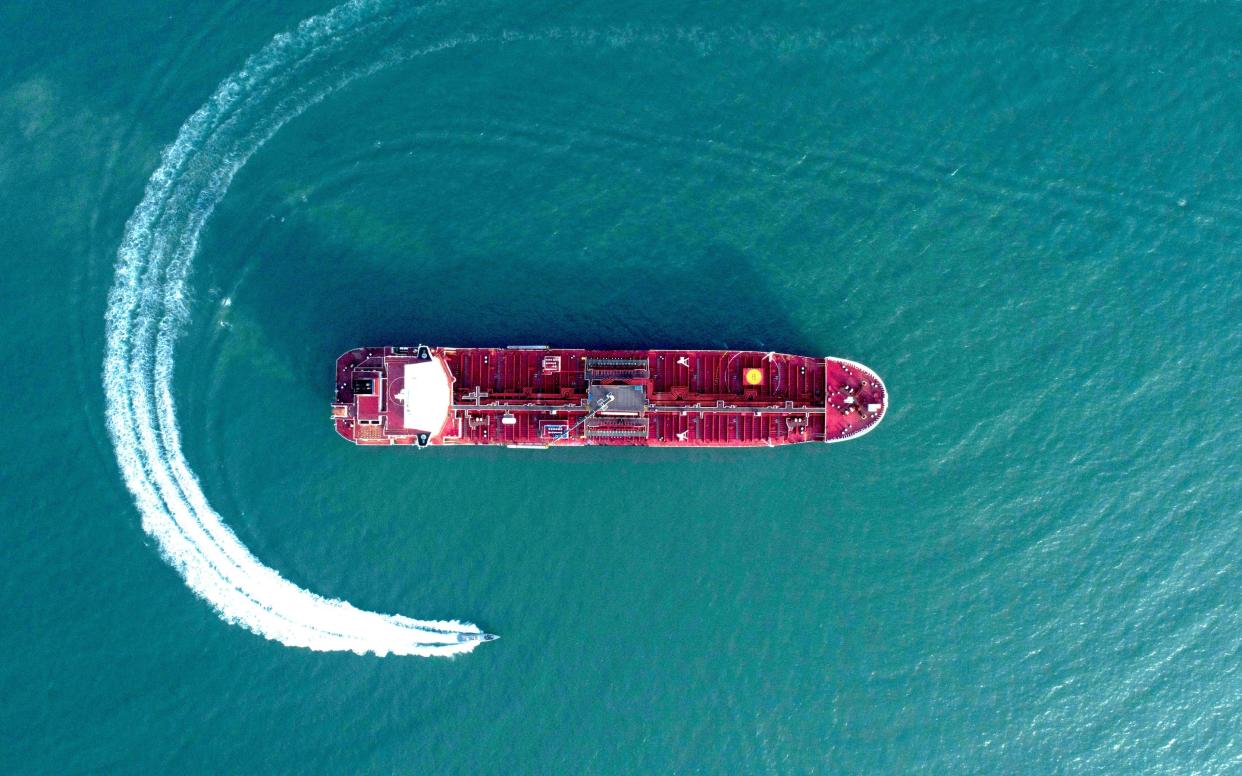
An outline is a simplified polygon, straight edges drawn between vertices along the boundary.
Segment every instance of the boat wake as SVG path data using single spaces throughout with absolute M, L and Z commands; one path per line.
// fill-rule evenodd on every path
M 333 58 L 370 29 L 386 22 L 380 3 L 351 2 L 301 23 L 293 32 L 279 35 L 219 86 L 208 102 L 187 120 L 163 156 L 127 226 L 119 249 L 115 282 L 108 299 L 103 377 L 109 429 L 120 468 L 141 513 L 143 529 L 157 541 L 161 554 L 181 574 L 187 585 L 225 620 L 285 645 L 323 651 L 432 656 L 468 652 L 486 639 L 476 626 L 456 621 L 428 621 L 361 610 L 344 601 L 325 598 L 293 584 L 259 561 L 241 542 L 207 500 L 182 451 L 172 391 L 175 342 L 188 317 L 187 278 L 203 227 L 239 169 L 287 121 L 349 82 L 410 55 L 382 51 L 372 65 L 351 71 L 335 66 Z M 451 47 L 466 41 L 448 40 L 418 54 Z

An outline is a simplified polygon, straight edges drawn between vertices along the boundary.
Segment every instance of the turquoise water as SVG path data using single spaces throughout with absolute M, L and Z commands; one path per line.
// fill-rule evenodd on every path
M 493 773 L 1230 773 L 1242 767 L 1240 654 L 1242 327 L 1239 47 L 1242 13 L 1230 3 L 831 6 L 616 4 L 285 5 L 264 11 L 227 1 L 164 7 L 78 4 L 0 7 L 0 191 L 8 397 L 3 484 L 2 770 L 7 773 L 152 772 Z M 394 343 L 751 347 L 845 356 L 875 367 L 893 393 L 892 411 L 877 431 L 850 444 L 769 451 L 491 450 L 369 451 L 342 444 L 327 421 L 334 356 L 355 345 Z M 394 619 L 350 619 L 298 597 L 305 589 L 371 612 L 472 623 L 503 638 L 458 657 L 375 656 L 288 646 L 383 645 Z M 210 548 L 177 538 L 176 509 L 209 526 L 214 515 L 293 591 L 265 611 L 193 575 Z M 146 503 L 141 491 L 181 455 L 194 478 Z M 246 596 L 277 595 L 278 579 L 243 574 Z M 122 355 L 126 381 L 105 383 L 105 354 Z M 162 385 L 175 403 L 175 420 L 156 411 Z M 189 260 L 182 299 L 175 271 Z

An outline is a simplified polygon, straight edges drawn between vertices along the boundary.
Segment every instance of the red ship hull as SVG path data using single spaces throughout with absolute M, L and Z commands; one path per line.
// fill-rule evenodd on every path
M 608 445 L 748 447 L 810 442 L 837 442 L 866 434 L 879 423 L 888 407 L 887 388 L 873 371 L 850 360 L 731 350 L 595 350 L 534 347 L 486 348 L 432 348 L 420 346 L 360 348 L 345 353 L 337 360 L 333 421 L 339 435 L 360 445 L 504 445 L 522 447 Z

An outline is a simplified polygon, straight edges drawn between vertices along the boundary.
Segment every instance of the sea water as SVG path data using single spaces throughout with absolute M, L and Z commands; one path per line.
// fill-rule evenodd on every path
M 794 4 L 398 4 L 363 2 L 254 8 L 247 4 L 7 6 L 0 11 L 0 190 L 5 299 L 4 618 L 0 766 L 5 772 L 642 773 L 1227 773 L 1242 767 L 1238 516 L 1242 338 L 1237 47 L 1242 16 L 1231 4 L 890 4 L 881 8 Z M 878 370 L 892 393 L 891 413 L 874 433 L 848 444 L 767 450 L 360 450 L 340 441 L 328 419 L 334 357 L 355 345 L 418 344 L 745 348 L 852 357 Z M 480 628 L 503 637 L 453 657 L 443 633 Z

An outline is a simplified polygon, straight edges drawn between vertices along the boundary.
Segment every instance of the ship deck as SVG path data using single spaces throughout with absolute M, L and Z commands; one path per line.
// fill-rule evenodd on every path
M 334 421 L 339 434 L 361 445 L 496 444 L 545 447 L 583 445 L 714 446 L 735 447 L 768 446 L 811 441 L 834 442 L 862 435 L 879 422 L 887 405 L 886 390 L 876 374 L 849 360 L 749 351 L 687 350 L 598 350 L 530 348 L 429 348 L 421 347 L 357 348 L 338 359 Z M 415 428 L 406 400 L 416 396 L 425 403 L 429 381 L 447 380 L 442 423 L 435 428 Z

